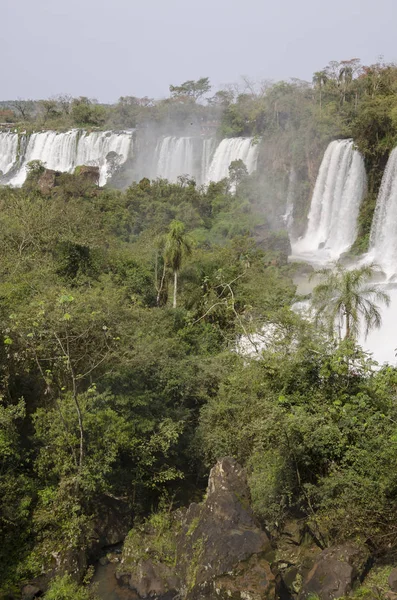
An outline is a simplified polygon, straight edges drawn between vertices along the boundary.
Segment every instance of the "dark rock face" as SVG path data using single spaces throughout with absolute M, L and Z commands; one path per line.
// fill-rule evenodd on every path
M 37 183 L 39 189 L 41 193 L 45 195 L 50 195 L 51 191 L 57 184 L 57 179 L 61 174 L 60 172 L 49 169 L 45 169 L 43 173 L 40 176 Z
M 90 551 L 90 557 L 95 558 L 99 550 L 108 546 L 114 546 L 123 542 L 132 524 L 132 515 L 131 510 L 127 503 L 114 497 L 108 496 L 102 496 L 98 514 L 93 525 L 93 531 L 94 537 Z
M 22 600 L 33 600 L 33 599 L 41 596 L 42 594 L 40 588 L 34 585 L 28 584 L 23 587 L 22 592 Z
M 99 181 L 100 172 L 98 166 L 83 165 L 76 167 L 75 171 L 75 175 L 89 183 L 93 185 L 98 185 Z
M 184 578 L 191 587 L 209 582 L 230 572 L 240 563 L 247 560 L 253 555 L 268 553 L 272 550 L 268 537 L 258 526 L 254 519 L 250 505 L 250 497 L 245 472 L 233 459 L 225 458 L 217 463 L 210 474 L 206 501 L 201 505 L 192 504 L 188 509 L 177 544 L 177 554 L 183 564 Z
M 299 596 L 299 600 L 303 600 L 313 595 L 318 595 L 321 600 L 332 600 L 344 596 L 350 592 L 355 582 L 361 579 L 367 568 L 370 556 L 368 551 L 363 547 L 358 547 L 352 544 L 345 544 L 324 550 L 319 556 L 304 582 L 302 590 Z
M 250 497 L 245 472 L 234 459 L 226 458 L 218 462 L 210 474 L 206 501 L 201 504 L 192 504 L 187 511 L 175 519 L 174 537 L 175 543 L 175 564 L 171 565 L 154 558 L 150 551 L 150 539 L 146 560 L 143 556 L 138 564 L 129 571 L 129 586 L 137 592 L 140 597 L 170 598 L 177 594 L 181 597 L 191 600 L 218 599 L 226 598 L 234 600 L 246 599 L 255 600 L 275 598 L 275 579 L 267 559 L 271 549 L 270 542 L 265 532 L 260 529 L 254 518 L 250 505 Z M 125 580 L 126 576 L 121 566 L 119 577 Z M 140 540 L 140 544 L 145 548 L 146 540 Z
M 283 529 L 276 542 L 276 549 L 275 564 L 280 575 L 284 590 L 286 594 L 280 596 L 283 598 L 296 597 L 302 589 L 302 582 L 306 580 L 308 575 L 322 551 L 310 531 L 303 522 L 292 520 L 285 523 Z

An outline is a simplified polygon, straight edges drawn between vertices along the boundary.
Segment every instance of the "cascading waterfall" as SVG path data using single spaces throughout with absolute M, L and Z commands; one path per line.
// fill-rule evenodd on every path
M 5 174 L 12 169 L 17 160 L 18 146 L 18 134 L 7 132 L 0 132 L 0 177 Z
M 154 178 L 161 177 L 175 183 L 179 175 L 187 175 L 194 176 L 195 172 L 194 157 L 194 145 L 193 138 L 189 137 L 166 136 L 157 143 L 154 155 Z
M 15 133 L 0 132 L 0 182 L 19 187 L 25 182 L 29 162 L 36 160 L 40 161 L 49 169 L 70 173 L 79 165 L 94 165 L 99 167 L 100 173 L 99 185 L 104 185 L 111 175 L 114 161 L 106 158 L 111 153 L 115 153 L 118 164 L 122 164 L 132 157 L 133 132 L 129 131 L 117 133 L 108 131 L 89 133 L 76 129 L 61 133 L 53 131 L 38 132 L 23 137 Z M 180 175 L 187 175 L 195 179 L 198 184 L 207 184 L 211 181 L 218 181 L 229 176 L 229 166 L 232 161 L 242 159 L 250 173 L 255 170 L 258 156 L 258 145 L 252 143 L 252 138 L 235 138 L 225 139 L 217 143 L 215 138 L 205 137 L 188 137 L 166 136 L 158 139 L 154 147 L 147 146 L 146 154 L 132 166 L 131 179 L 139 180 L 143 177 L 157 178 L 161 177 L 175 183 Z
M 94 165 L 100 167 L 100 172 L 99 185 L 104 185 L 111 174 L 110 166 L 106 158 L 110 152 L 115 153 L 119 156 L 119 164 L 123 164 L 129 157 L 132 151 L 133 139 L 132 140 L 133 131 L 119 133 L 109 132 L 102 132 L 84 133 L 79 139 L 77 147 L 77 155 L 75 161 L 75 165 Z
M 27 177 L 27 166 L 30 161 L 37 160 L 41 161 L 47 168 L 64 172 L 72 172 L 77 165 L 94 165 L 99 167 L 100 173 L 99 184 L 104 185 L 111 174 L 109 164 L 106 158 L 110 152 L 115 152 L 119 157 L 120 164 L 126 161 L 131 153 L 133 132 L 96 132 L 90 133 L 73 130 L 63 133 L 59 133 L 52 131 L 34 133 L 29 136 L 25 150 L 17 165 L 18 134 L 0 133 L 0 165 L 2 165 L 3 176 L 10 172 L 9 178 L 3 177 L 6 183 L 16 187 L 21 186 Z
M 178 177 L 182 175 L 187 175 L 194 178 L 199 185 L 206 182 L 208 172 L 215 144 L 214 138 L 185 137 L 167 136 L 157 141 L 153 159 L 152 178 L 162 177 L 172 182 L 176 182 Z
M 389 278 L 397 273 L 397 147 L 391 153 L 384 173 L 376 205 L 370 236 L 370 241 L 369 258 L 380 266 Z
M 218 181 L 229 176 L 229 167 L 231 162 L 241 159 L 245 164 L 249 173 L 251 173 L 256 169 L 258 154 L 258 145 L 253 143 L 252 138 L 230 138 L 222 140 L 216 149 L 210 164 L 207 175 L 206 182 L 214 181 Z
M 213 153 L 215 146 L 215 140 L 212 138 L 207 138 L 203 140 L 201 162 L 201 166 L 200 183 L 206 183 L 207 178 L 207 174 L 209 170 Z
M 287 195 L 287 199 L 285 212 L 283 216 L 283 220 L 285 224 L 287 230 L 291 235 L 293 223 L 293 215 L 295 199 L 295 192 L 297 180 L 297 174 L 295 168 L 292 166 L 290 170 L 288 184 Z
M 351 247 L 355 240 L 357 232 L 357 221 L 360 205 L 364 197 L 366 186 L 366 176 L 364 162 L 360 153 L 354 149 L 353 140 L 337 140 L 330 143 L 323 158 L 315 186 L 308 218 L 308 224 L 306 232 L 302 238 L 292 244 L 293 255 L 304 257 L 309 260 L 324 262 L 338 259 L 340 255 Z

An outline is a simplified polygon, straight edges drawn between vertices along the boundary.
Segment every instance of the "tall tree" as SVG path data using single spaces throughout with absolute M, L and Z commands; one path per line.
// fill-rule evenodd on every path
M 315 72 L 313 76 L 313 83 L 315 87 L 319 89 L 320 97 L 320 112 L 322 108 L 322 93 L 323 89 L 327 83 L 328 79 L 328 76 L 325 70 Z
M 185 225 L 181 221 L 173 220 L 170 225 L 166 240 L 165 249 L 165 262 L 172 270 L 174 277 L 173 300 L 173 308 L 176 308 L 177 302 L 177 296 L 178 274 L 181 268 L 184 256 L 190 254 L 191 250 L 191 245 L 185 233 Z
M 169 89 L 173 97 L 188 97 L 197 100 L 210 91 L 211 87 L 208 77 L 203 77 L 196 81 L 192 80 L 187 81 L 178 86 L 170 85 Z
M 365 265 L 357 269 L 349 270 L 339 266 L 335 270 L 325 269 L 318 272 L 325 279 L 314 288 L 312 297 L 316 320 L 325 320 L 332 332 L 338 326 L 340 338 L 344 330 L 344 339 L 356 339 L 360 331 L 360 326 L 364 325 L 366 337 L 371 329 L 380 327 L 382 321 L 378 303 L 389 305 L 390 301 L 389 295 L 371 282 L 377 270 L 375 265 Z

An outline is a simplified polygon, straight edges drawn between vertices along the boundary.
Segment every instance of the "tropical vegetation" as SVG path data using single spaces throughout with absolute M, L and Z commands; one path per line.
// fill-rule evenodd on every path
M 261 136 L 261 160 L 268 168 L 266 182 L 260 173 L 249 175 L 243 163 L 233 163 L 227 179 L 201 188 L 190 178 L 180 177 L 176 183 L 144 179 L 121 190 L 93 185 L 79 172 L 61 175 L 49 191 L 39 187 L 44 165 L 33 164 L 22 189 L 0 188 L 0 536 L 0 591 L 17 595 L 20 585 L 54 568 L 54 560 L 83 553 L 94 562 L 93 532 L 108 501 L 121 501 L 136 524 L 163 506 L 177 508 L 202 495 L 210 466 L 220 457 L 231 454 L 247 468 L 255 513 L 275 537 L 290 517 L 302 519 L 322 546 L 346 539 L 365 540 L 377 558 L 385 560 L 397 551 L 397 368 L 378 364 L 356 343 L 360 322 L 367 329 L 378 325 L 388 297 L 371 284 L 373 267 L 327 272 L 312 296 L 318 319 L 310 322 L 290 308 L 297 298 L 294 275 L 307 272 L 307 267 L 287 263 L 289 244 L 282 217 L 291 165 L 297 170 L 295 234 L 302 230 L 322 151 L 334 137 L 353 137 L 366 160 L 370 189 L 361 210 L 357 251 L 365 249 L 376 195 L 388 154 L 397 142 L 397 66 L 381 62 L 365 68 L 356 59 L 330 64 L 309 83 L 295 80 L 255 86 L 246 79 L 242 88 L 230 86 L 213 94 L 207 77 L 170 86 L 170 97 L 161 101 L 125 96 L 115 106 L 104 106 L 86 98 L 59 97 L 38 102 L 18 101 L 2 103 L 2 121 L 15 127 L 94 128 L 142 127 L 148 121 L 182 131 L 191 122 L 228 136 Z M 49 587 L 46 598 L 89 598 L 91 592 L 61 571 Z M 343 336 L 335 335 L 335 325 L 343 319 Z M 255 351 L 245 353 L 248 339 Z

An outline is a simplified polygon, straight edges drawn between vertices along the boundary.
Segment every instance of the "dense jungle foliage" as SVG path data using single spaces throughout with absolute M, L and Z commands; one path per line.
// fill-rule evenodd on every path
M 18 584 L 53 568 L 54 557 L 91 548 L 94 527 L 108 498 L 122 498 L 137 521 L 161 506 L 176 507 L 201 496 L 209 469 L 219 456 L 234 455 L 248 470 L 255 511 L 271 532 L 277 532 L 290 515 L 305 519 L 323 546 L 337 540 L 362 538 L 381 556 L 397 551 L 397 370 L 389 366 L 379 367 L 350 339 L 340 342 L 325 328 L 308 323 L 290 309 L 296 297 L 292 277 L 299 266 L 287 265 L 288 241 L 279 218 L 278 198 L 264 197 L 256 175 L 248 176 L 240 164 L 231 165 L 230 178 L 202 189 L 186 176 L 175 182 L 142 180 L 123 191 L 91 185 L 82 174 L 62 174 L 51 191 L 40 191 L 41 165 L 34 164 L 22 189 L 0 188 L 0 388 L 0 589 L 4 594 L 18 588 Z M 397 67 L 380 63 L 364 68 L 355 60 L 332 64 L 316 75 L 312 85 L 298 80 L 266 85 L 261 89 L 223 90 L 208 98 L 210 87 L 207 79 L 171 87 L 171 98 L 158 102 L 148 99 L 122 98 L 116 106 L 101 106 L 87 99 L 58 98 L 50 101 L 7 103 L 1 119 L 22 121 L 32 127 L 134 127 L 150 120 L 182 122 L 194 113 L 203 123 L 215 121 L 221 135 L 260 135 L 263 139 L 262 157 L 272 163 L 275 181 L 292 163 L 300 174 L 300 207 L 307 203 L 319 158 L 317 150 L 334 137 L 353 137 L 367 161 L 370 190 L 361 215 L 358 249 L 364 248 L 373 203 L 388 153 L 397 141 Z M 58 599 L 57 589 L 69 588 L 77 599 L 89 597 L 65 576 L 57 581 L 45 597 Z M 259 331 L 268 344 L 261 350 Z M 253 357 L 243 351 L 250 345 Z

